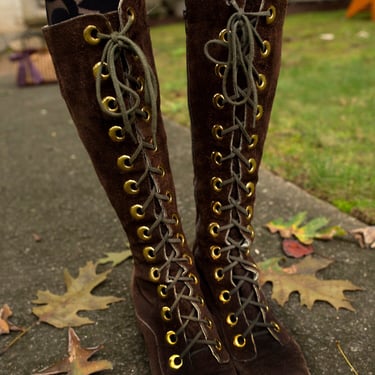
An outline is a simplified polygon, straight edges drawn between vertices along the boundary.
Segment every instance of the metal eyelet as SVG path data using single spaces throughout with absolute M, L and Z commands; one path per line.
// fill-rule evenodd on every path
M 220 303 L 221 301 L 224 304 L 228 303 L 231 299 L 231 296 L 229 291 L 227 290 L 222 290 L 219 296 Z
M 258 82 L 257 80 L 256 85 L 259 91 L 264 91 L 267 85 L 267 80 L 265 75 L 263 74 L 259 74 L 258 77 Z
M 157 267 L 153 267 L 150 269 L 149 276 L 151 281 L 157 283 L 160 279 L 161 275 L 159 269 Z
M 246 345 L 246 339 L 243 335 L 239 334 L 235 336 L 233 340 L 233 345 L 238 348 L 244 348 Z
M 192 281 L 194 285 L 198 285 L 199 281 L 197 276 L 195 274 L 191 273 L 189 273 L 188 277 L 189 275 L 189 277 Z
M 270 55 L 271 51 L 271 45 L 269 41 L 268 40 L 264 40 L 263 43 L 263 48 L 262 48 L 260 53 L 262 58 L 266 58 Z
M 152 117 L 150 108 L 146 106 L 143 106 L 141 110 L 144 114 L 144 120 L 147 124 L 148 123 L 151 121 L 151 117 Z
M 223 268 L 216 268 L 214 272 L 214 277 L 216 281 L 222 281 L 224 279 L 224 275 Z
M 156 259 L 155 249 L 152 247 L 148 246 L 143 249 L 143 255 L 146 261 L 150 263 L 155 261 Z
M 178 355 L 171 355 L 169 359 L 169 367 L 173 370 L 179 370 L 183 365 L 183 359 Z
M 214 201 L 216 202 L 212 202 L 212 210 L 215 215 L 220 216 L 222 213 L 222 204 L 218 201 Z
M 193 259 L 190 255 L 186 254 L 185 255 L 184 253 L 182 257 L 186 259 L 187 259 L 187 261 L 190 266 L 193 265 Z
M 215 67 L 215 74 L 218 78 L 222 79 L 224 77 L 225 71 L 227 67 L 227 65 L 223 64 L 216 64 Z
M 167 201 L 168 203 L 172 203 L 173 199 L 173 196 L 171 192 L 167 191 L 165 194 L 168 200 Z
M 250 206 L 247 206 L 245 210 L 246 210 L 247 214 L 246 218 L 250 221 L 252 219 L 253 213 L 253 207 L 249 205 Z
M 176 332 L 172 331 L 168 331 L 166 334 L 165 338 L 167 343 L 172 346 L 176 344 L 178 340 L 178 338 L 176 334 Z
M 226 318 L 226 322 L 230 327 L 234 327 L 238 322 L 238 317 L 233 313 L 229 313 Z
M 164 321 L 168 321 L 172 320 L 172 314 L 170 308 L 166 306 L 164 306 L 163 308 L 162 306 L 161 312 L 161 316 Z
M 141 77 L 139 77 L 136 79 L 138 86 L 136 89 L 137 93 L 141 94 L 144 90 L 144 79 Z
M 143 209 L 143 206 L 139 204 L 134 204 L 130 209 L 130 213 L 132 218 L 136 220 L 140 220 L 144 219 L 145 215 L 145 213 Z
M 218 339 L 216 339 L 215 342 L 215 348 L 219 351 L 223 350 L 222 349 L 222 344 L 220 340 Z
M 99 32 L 97 27 L 94 25 L 87 25 L 83 31 L 83 37 L 85 41 L 89 44 L 94 46 L 95 45 L 99 44 L 101 40 L 97 36 L 98 32 Z
M 213 151 L 215 152 L 212 152 L 211 157 L 212 161 L 217 165 L 220 166 L 222 165 L 222 154 L 219 152 L 218 151 Z
M 267 24 L 270 24 L 274 22 L 276 18 L 276 7 L 272 5 L 268 8 L 268 10 L 270 13 L 270 15 L 266 17 L 266 20 Z
M 210 247 L 210 254 L 212 259 L 216 261 L 216 260 L 220 259 L 221 255 L 221 248 L 218 246 L 213 245 L 213 246 Z
M 166 173 L 164 168 L 162 166 L 158 166 L 157 168 L 159 171 L 159 175 L 162 177 L 164 177 Z
M 176 238 L 180 240 L 181 245 L 184 246 L 186 241 L 185 238 L 185 236 L 181 233 L 177 233 L 176 236 Z
M 222 133 L 224 129 L 222 125 L 216 124 L 212 127 L 212 134 L 215 139 L 219 141 L 220 141 L 224 138 L 223 137 Z
M 174 220 L 174 225 L 177 225 L 175 226 L 179 225 L 180 222 L 179 217 L 177 214 L 172 214 L 172 217 L 171 215 L 173 222 Z
M 255 159 L 254 158 L 250 158 L 248 161 L 249 165 L 248 172 L 249 174 L 253 174 L 256 171 L 257 167 L 257 163 Z
M 111 96 L 107 96 L 101 100 L 105 110 L 110 113 L 116 113 L 119 109 L 119 107 L 116 98 L 115 98 Z
M 223 29 L 219 34 L 219 39 L 224 42 L 227 43 L 229 40 L 229 36 L 230 30 L 226 29 Z
M 264 110 L 263 111 L 263 107 L 262 105 L 258 105 L 257 107 L 256 120 L 260 120 L 263 116 Z
M 252 150 L 257 146 L 259 139 L 259 138 L 257 134 L 253 134 L 252 136 L 251 134 L 251 142 L 248 146 L 249 151 L 250 150 Z
M 281 328 L 279 324 L 274 321 L 271 322 L 274 332 L 275 331 L 276 333 L 280 333 L 281 332 Z
M 218 223 L 214 222 L 209 224 L 208 230 L 210 234 L 213 238 L 217 238 L 219 236 L 220 232 L 220 225 Z
M 126 11 L 129 21 L 134 22 L 136 18 L 136 13 L 134 9 L 135 8 L 129 7 L 126 10 Z
M 158 285 L 157 290 L 158 296 L 163 299 L 167 298 L 167 286 L 163 284 L 159 284 L 161 285 Z
M 223 95 L 219 93 L 216 93 L 213 97 L 212 102 L 215 108 L 222 110 L 224 108 L 225 104 L 225 99 Z
M 250 239 L 253 241 L 255 237 L 255 232 L 252 226 L 250 225 L 249 225 L 246 227 L 249 232 Z
M 203 297 L 198 295 L 197 298 L 199 302 L 200 306 L 204 306 L 205 305 L 205 301 Z
M 113 142 L 119 143 L 124 141 L 125 140 L 125 136 L 122 132 L 123 129 L 119 126 L 113 126 L 109 129 L 108 134 L 109 136 Z
M 223 187 L 223 182 L 221 178 L 217 177 L 213 177 L 211 180 L 211 185 L 214 191 L 217 192 L 221 192 Z
M 131 157 L 127 155 L 121 155 L 117 160 L 117 167 L 123 171 L 127 172 L 133 169 L 134 167 L 134 166 L 131 162 Z
M 110 76 L 109 72 L 108 71 L 108 66 L 106 62 L 99 62 L 95 64 L 93 68 L 93 74 L 95 78 L 96 79 L 100 74 L 101 79 L 103 80 L 107 80 Z
M 129 180 L 125 182 L 124 186 L 124 190 L 127 194 L 131 195 L 135 195 L 139 193 L 140 189 L 138 188 L 137 183 L 135 180 Z
M 213 323 L 212 320 L 211 320 L 208 318 L 205 319 L 207 327 L 210 329 L 214 328 L 213 327 Z
M 150 229 L 146 226 L 142 226 L 138 228 L 137 231 L 138 238 L 143 241 L 149 241 L 152 237 L 153 236 L 149 233 Z
M 254 195 L 255 191 L 255 187 L 254 183 L 250 182 L 249 181 L 246 185 L 246 189 L 248 190 L 247 197 L 252 197 Z

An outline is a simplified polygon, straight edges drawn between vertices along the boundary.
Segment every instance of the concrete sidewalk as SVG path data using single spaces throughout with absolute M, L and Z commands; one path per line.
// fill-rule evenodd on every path
M 1 162 L 0 193 L 1 222 L 0 229 L 0 307 L 7 302 L 14 312 L 13 323 L 29 327 L 35 320 L 31 312 L 37 291 L 48 289 L 55 293 L 64 293 L 63 269 L 67 267 L 73 275 L 90 260 L 98 260 L 105 252 L 124 251 L 126 239 L 115 215 L 97 180 L 90 162 L 79 140 L 56 85 L 21 89 L 15 87 L 13 77 L 1 76 L 0 81 L 0 158 Z M 375 251 L 361 249 L 352 241 L 334 241 L 316 243 L 316 253 L 334 259 L 335 263 L 319 275 L 324 278 L 347 279 L 364 288 L 363 292 L 347 293 L 355 309 L 355 313 L 344 310 L 337 311 L 325 303 L 316 303 L 311 311 L 301 306 L 295 294 L 283 309 L 273 303 L 278 316 L 293 333 L 305 352 L 312 375 L 352 374 L 336 347 L 335 340 L 340 340 L 342 346 L 360 375 L 375 375 L 374 340 L 374 295 L 375 274 L 374 269 Z M 142 338 L 136 328 L 129 290 L 131 261 L 116 268 L 106 282 L 96 290 L 98 294 L 125 297 L 125 302 L 113 304 L 108 310 L 83 314 L 97 321 L 95 325 L 78 328 L 77 332 L 86 347 L 104 343 L 105 347 L 96 358 L 107 359 L 113 362 L 115 375 L 150 375 Z M 322 215 L 349 230 L 364 225 L 352 218 L 342 214 L 331 206 L 310 196 L 293 185 L 263 170 L 259 184 L 255 218 L 257 261 L 274 256 L 281 256 L 279 238 L 265 230 L 264 223 L 279 217 L 288 218 L 300 211 L 307 211 L 310 218 Z M 67 350 L 67 332 L 42 324 L 33 329 L 0 358 L 0 375 L 26 375 L 53 363 L 65 355 Z M 191 242 L 194 234 L 194 205 L 193 200 L 191 155 L 188 129 L 168 122 L 167 126 L 172 164 L 175 174 L 175 181 L 186 232 Z M 12 337 L 0 336 L 1 349 Z

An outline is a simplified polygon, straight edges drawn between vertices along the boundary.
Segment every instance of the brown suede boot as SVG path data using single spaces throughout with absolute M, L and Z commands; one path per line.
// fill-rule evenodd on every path
M 202 282 L 202 288 L 209 308 L 213 314 L 221 336 L 239 374 L 272 375 L 305 375 L 309 372 L 299 347 L 289 334 L 273 316 L 258 285 L 259 270 L 250 255 L 250 246 L 254 238 L 254 231 L 251 224 L 258 173 L 279 72 L 282 29 L 286 7 L 286 0 L 186 0 L 187 56 L 189 93 L 197 214 L 194 254 Z
M 62 93 L 78 131 L 79 135 L 91 158 L 97 174 L 128 236 L 134 259 L 132 290 L 136 314 L 149 354 L 152 375 L 190 374 L 212 374 L 235 375 L 235 371 L 229 359 L 229 355 L 221 343 L 212 318 L 205 304 L 192 254 L 186 243 L 177 209 L 174 186 L 171 174 L 165 133 L 159 107 L 159 92 L 146 17 L 144 0 L 129 0 L 120 2 L 119 12 L 88 14 L 75 17 L 44 28 L 44 33 L 54 62 Z

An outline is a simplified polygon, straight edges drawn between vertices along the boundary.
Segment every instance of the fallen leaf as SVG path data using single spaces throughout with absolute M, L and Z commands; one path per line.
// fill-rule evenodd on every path
M 371 248 L 375 248 L 375 226 L 367 226 L 369 227 L 360 228 L 353 230 L 350 232 L 359 243 L 360 247 L 363 248 L 367 248 L 365 247 Z
M 108 263 L 112 263 L 112 267 L 115 267 L 131 257 L 132 255 L 131 251 L 129 250 L 125 250 L 121 252 L 113 252 L 105 253 L 106 257 L 100 259 L 97 263 L 103 265 Z
M 291 293 L 295 292 L 299 293 L 301 304 L 311 309 L 316 301 L 324 301 L 330 304 L 337 309 L 342 308 L 352 311 L 356 311 L 343 293 L 345 291 L 355 291 L 363 289 L 346 280 L 323 280 L 316 277 L 316 272 L 328 267 L 334 261 L 322 258 L 308 256 L 289 267 L 283 268 L 279 264 L 282 258 L 278 257 L 272 258 L 258 264 L 261 270 L 260 277 L 260 285 L 270 282 L 273 285 L 272 296 L 282 307 L 288 300 Z
M 346 231 L 342 228 L 338 226 L 325 227 L 328 223 L 327 219 L 323 217 L 315 218 L 309 221 L 304 226 L 303 223 L 306 218 L 307 212 L 301 212 L 292 217 L 290 220 L 285 220 L 281 218 L 272 221 L 266 224 L 271 233 L 279 233 L 282 238 L 290 238 L 294 236 L 302 243 L 306 245 L 311 245 L 314 239 L 324 239 L 326 240 L 331 239 L 336 236 L 341 236 L 346 234 Z
M 108 274 L 112 271 L 111 269 L 99 274 L 96 273 L 96 265 L 92 262 L 88 262 L 85 267 L 80 268 L 78 277 L 74 279 L 67 270 L 64 270 L 64 279 L 67 289 L 66 293 L 62 295 L 58 295 L 54 294 L 49 291 L 37 291 L 37 300 L 33 301 L 34 304 L 41 305 L 33 308 L 32 312 L 38 317 L 40 321 L 45 322 L 58 328 L 73 327 L 95 323 L 88 318 L 76 315 L 80 311 L 87 311 L 107 309 L 109 304 L 122 301 L 122 298 L 111 296 L 97 296 L 90 293 L 93 289 L 106 280 Z
M 314 252 L 312 245 L 304 245 L 297 241 L 292 239 L 284 239 L 282 242 L 282 248 L 285 254 L 288 256 L 295 258 L 301 258 Z
M 0 335 L 8 334 L 12 331 L 23 331 L 23 329 L 12 324 L 8 319 L 13 315 L 12 311 L 9 306 L 10 305 L 4 304 L 0 309 Z
M 100 345 L 90 348 L 82 348 L 80 344 L 80 339 L 72 328 L 69 328 L 69 338 L 68 355 L 60 361 L 53 365 L 39 372 L 33 374 L 36 375 L 52 375 L 57 374 L 80 375 L 88 375 L 107 370 L 112 370 L 113 367 L 112 363 L 106 360 L 92 361 L 90 363 L 89 359 L 100 350 L 104 347 Z

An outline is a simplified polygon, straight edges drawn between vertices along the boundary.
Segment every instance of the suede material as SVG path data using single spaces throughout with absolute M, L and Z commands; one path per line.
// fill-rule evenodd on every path
M 215 137 L 213 133 L 214 125 L 221 125 L 225 130 L 233 126 L 233 106 L 226 103 L 223 109 L 219 109 L 213 105 L 212 98 L 217 93 L 222 93 L 222 81 L 215 72 L 215 64 L 204 55 L 204 47 L 208 41 L 219 38 L 219 34 L 226 26 L 228 18 L 236 10 L 224 0 L 186 0 L 186 20 L 189 110 L 191 118 L 192 148 L 194 171 L 194 183 L 197 212 L 196 219 L 196 240 L 194 246 L 194 253 L 198 269 L 202 279 L 202 288 L 209 307 L 214 316 L 219 330 L 239 374 L 273 374 L 305 375 L 309 373 L 303 356 L 299 347 L 289 334 L 273 316 L 272 311 L 264 312 L 266 322 L 276 322 L 281 328 L 280 332 L 270 328 L 267 335 L 255 337 L 248 335 L 245 347 L 240 349 L 232 345 L 235 335 L 240 334 L 248 328 L 247 320 L 254 320 L 259 311 L 256 307 L 248 307 L 238 318 L 238 323 L 232 327 L 226 323 L 226 317 L 239 309 L 241 303 L 239 293 L 233 294 L 230 300 L 224 303 L 220 301 L 220 293 L 225 290 L 231 291 L 235 286 L 234 279 L 252 269 L 253 260 L 249 254 L 246 259 L 250 266 L 246 269 L 237 264 L 232 271 L 224 273 L 224 277 L 219 282 L 215 276 L 215 269 L 231 266 L 229 252 L 214 260 L 210 254 L 210 248 L 214 246 L 225 247 L 229 235 L 238 240 L 246 240 L 250 244 L 253 240 L 253 235 L 238 229 L 224 230 L 212 235 L 209 230 L 210 223 L 217 223 L 221 227 L 226 226 L 236 216 L 244 228 L 252 222 L 246 215 L 230 210 L 215 213 L 212 208 L 215 201 L 227 206 L 229 195 L 236 197 L 243 207 L 254 207 L 255 193 L 249 196 L 234 184 L 229 184 L 216 191 L 212 184 L 212 178 L 217 177 L 227 181 L 235 170 L 241 177 L 241 182 L 257 184 L 258 174 L 280 67 L 282 28 L 285 15 L 286 1 L 265 0 L 264 11 L 273 4 L 276 9 L 276 18 L 270 25 L 264 17 L 260 17 L 257 29 L 263 40 L 267 40 L 271 46 L 270 55 L 262 56 L 260 46 L 256 46 L 255 59 L 255 69 L 266 76 L 266 86 L 264 90 L 258 90 L 258 102 L 263 108 L 263 115 L 253 128 L 251 109 L 247 108 L 246 127 L 247 133 L 258 136 L 258 142 L 254 148 L 249 148 L 239 135 L 225 135 L 221 138 Z M 246 159 L 254 159 L 257 167 L 250 172 L 242 162 L 238 165 L 227 161 L 218 164 L 212 157 L 212 152 L 219 152 L 224 156 L 230 154 L 232 145 L 236 142 Z M 254 295 L 253 301 L 265 302 L 263 294 L 247 282 L 239 288 L 242 296 Z M 227 52 L 222 46 L 209 44 L 209 53 L 220 61 L 225 61 Z M 261 1 L 251 1 L 247 0 L 245 9 L 248 13 L 258 11 Z M 241 6 L 245 4 L 243 0 L 236 3 Z
M 132 155 L 138 146 L 127 133 L 124 141 L 116 142 L 109 136 L 109 129 L 115 125 L 123 126 L 121 121 L 108 116 L 102 112 L 97 102 L 93 66 L 100 60 L 104 44 L 90 45 L 83 39 L 83 32 L 87 25 L 95 25 L 100 32 L 104 33 L 119 30 L 119 20 L 117 11 L 105 15 L 93 14 L 80 16 L 43 29 L 46 40 L 54 62 L 62 95 L 67 105 L 81 139 L 91 159 L 98 177 L 126 232 L 134 259 L 134 269 L 132 285 L 132 292 L 138 323 L 144 336 L 150 359 L 150 367 L 153 375 L 192 374 L 194 370 L 206 375 L 213 374 L 234 375 L 235 371 L 229 360 L 229 355 L 223 347 L 219 349 L 212 345 L 195 344 L 190 353 L 183 358 L 184 364 L 179 371 L 172 370 L 168 364 L 169 356 L 176 354 L 181 354 L 187 345 L 186 340 L 195 336 L 197 332 L 203 331 L 203 337 L 215 342 L 218 338 L 216 328 L 202 322 L 189 322 L 185 330 L 185 334 L 180 334 L 175 345 L 168 344 L 165 338 L 167 331 L 178 331 L 181 327 L 183 316 L 195 311 L 204 322 L 212 318 L 206 306 L 177 295 L 186 295 L 188 290 L 190 296 L 202 296 L 199 281 L 195 283 L 191 275 L 197 275 L 197 271 L 193 262 L 189 262 L 193 255 L 186 244 L 181 242 L 168 243 L 158 252 L 155 261 L 146 260 L 143 254 L 145 247 L 158 245 L 162 237 L 171 232 L 174 237 L 183 236 L 181 221 L 161 224 L 152 232 L 152 237 L 148 240 L 140 238 L 136 231 L 142 226 L 151 227 L 160 213 L 166 218 L 179 218 L 176 203 L 175 191 L 169 163 L 166 136 L 160 112 L 159 94 L 158 99 L 157 151 L 144 149 L 131 170 L 125 172 L 117 166 L 117 159 L 122 155 Z M 146 17 L 144 1 L 132 0 L 125 3 L 123 12 L 126 23 L 127 7 L 131 5 L 137 18 L 127 34 L 144 52 L 151 67 L 155 70 L 148 27 Z M 152 186 L 161 194 L 168 195 L 173 199 L 167 201 L 154 199 L 148 207 L 143 218 L 137 219 L 130 214 L 130 208 L 136 204 L 143 204 L 150 195 Z M 131 180 L 138 181 L 145 171 L 146 165 L 164 168 L 165 175 L 151 174 L 139 185 L 139 192 L 133 195 L 124 192 L 124 182 Z M 136 123 L 138 138 L 151 144 L 152 132 L 149 123 L 140 116 Z M 185 282 L 179 282 L 162 297 L 157 291 L 160 284 L 168 284 L 177 273 L 183 273 Z M 127 61 L 132 67 L 132 75 L 142 77 L 143 72 L 135 56 L 127 56 Z M 172 307 L 178 297 L 180 301 L 169 321 L 163 320 L 160 315 L 163 307 Z M 102 95 L 114 95 L 111 79 L 102 82 Z M 160 268 L 160 278 L 157 282 L 150 279 L 151 266 Z M 145 103 L 144 94 L 140 94 L 141 98 L 140 109 Z M 180 262 L 169 262 L 171 257 L 178 258 Z

